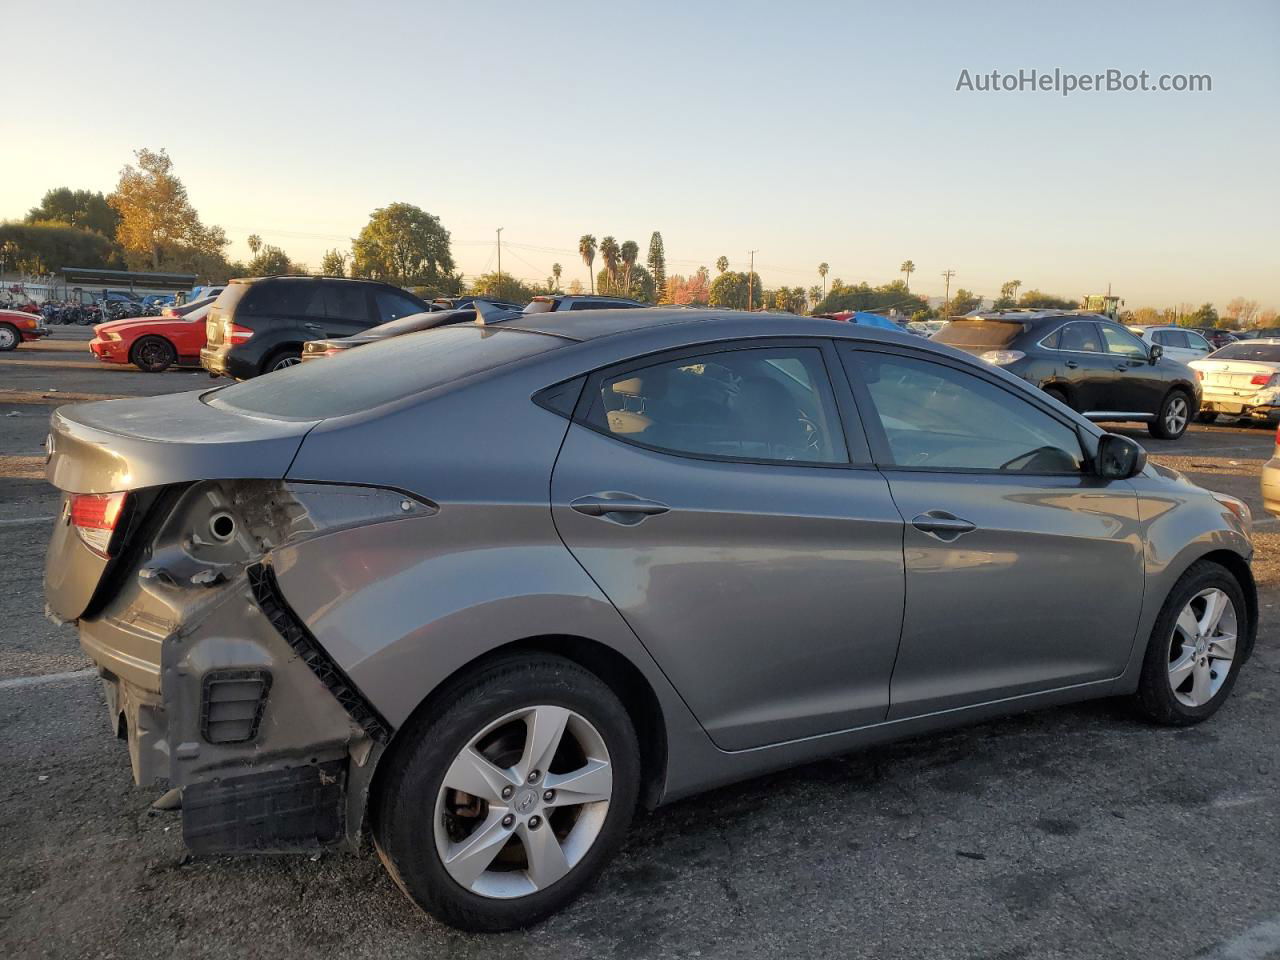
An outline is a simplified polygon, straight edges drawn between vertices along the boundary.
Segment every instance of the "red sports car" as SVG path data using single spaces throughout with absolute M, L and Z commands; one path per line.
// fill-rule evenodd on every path
M 100 360 L 111 363 L 133 364 L 145 372 L 160 372 L 175 364 L 199 364 L 200 351 L 206 344 L 206 315 L 215 298 L 206 298 L 180 307 L 168 308 L 163 316 L 128 318 L 95 325 L 95 338 L 89 342 L 89 350 Z
M 16 309 L 0 309 L 0 351 L 8 351 L 16 349 L 24 341 L 33 341 L 48 335 L 49 331 L 39 315 Z

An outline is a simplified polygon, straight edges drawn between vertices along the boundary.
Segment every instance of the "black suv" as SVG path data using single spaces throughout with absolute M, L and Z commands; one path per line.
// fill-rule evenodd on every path
M 1102 315 L 1080 313 L 1012 311 L 954 318 L 931 338 L 977 356 L 1039 387 L 1054 398 L 1094 420 L 1145 422 L 1152 436 L 1163 439 L 1179 438 L 1199 409 L 1201 395 L 1199 380 L 1188 366 L 1163 356 L 1163 347 L 1147 344 L 1121 325 Z
M 231 280 L 212 307 L 206 321 L 207 343 L 200 353 L 202 367 L 214 376 L 227 375 L 243 381 L 299 362 L 305 341 L 353 335 L 379 324 L 431 309 L 425 301 L 395 286 L 376 281 L 320 277 L 271 277 Z

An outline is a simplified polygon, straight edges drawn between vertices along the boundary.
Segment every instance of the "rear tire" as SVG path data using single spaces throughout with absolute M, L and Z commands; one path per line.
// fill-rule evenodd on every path
M 1216 713 L 1233 689 L 1241 664 L 1247 655 L 1252 629 L 1243 592 L 1233 573 L 1213 561 L 1201 561 L 1189 568 L 1175 584 L 1157 618 L 1150 637 L 1133 703 L 1139 714 L 1154 723 L 1171 726 L 1184 726 L 1201 722 Z M 1209 608 L 1210 597 L 1217 606 Z
M 140 338 L 130 351 L 130 362 L 144 372 L 153 373 L 163 372 L 176 362 L 177 352 L 171 342 L 162 337 L 153 335 Z
M 1156 419 L 1148 424 L 1149 433 L 1157 439 L 1176 440 L 1184 434 L 1191 418 L 1191 401 L 1186 392 L 1180 389 L 1172 389 L 1165 397 L 1157 414 Z
M 301 351 L 295 348 L 290 348 L 274 352 L 263 365 L 263 373 L 269 373 L 288 368 L 301 362 Z
M 613 692 L 596 675 L 560 657 L 537 654 L 501 658 L 458 682 L 402 731 L 380 771 L 370 808 L 375 847 L 394 880 L 417 905 L 446 923 L 468 931 L 502 931 L 533 924 L 564 907 L 584 891 L 619 846 L 634 813 L 640 778 L 639 747 L 630 717 Z M 558 734 L 536 737 L 534 731 L 557 730 Z M 561 747 L 533 747 L 535 741 Z
M 14 350 L 21 344 L 22 340 L 21 335 L 15 327 L 9 324 L 5 323 L 0 325 L 0 352 L 6 352 Z
M 1059 402 L 1070 408 L 1071 405 L 1065 392 L 1059 388 L 1054 387 L 1044 388 L 1044 393 Z

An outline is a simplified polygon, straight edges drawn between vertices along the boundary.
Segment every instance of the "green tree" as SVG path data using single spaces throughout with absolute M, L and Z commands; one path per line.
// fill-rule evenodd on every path
M 622 287 L 629 290 L 631 286 L 631 276 L 638 260 L 639 248 L 635 241 L 629 240 L 621 244 L 619 250 L 619 256 L 622 266 Z
M 31 209 L 26 218 L 27 223 L 56 222 L 92 230 L 114 241 L 120 218 L 118 213 L 110 206 L 102 193 L 85 190 L 72 190 L 66 186 L 47 191 L 38 206 Z
M 346 263 L 348 256 L 336 249 L 326 251 L 321 260 L 320 267 L 320 275 L 339 277 L 345 276 Z
M 252 256 L 256 257 L 263 246 L 263 239 L 255 233 L 248 236 L 246 242 L 250 250 Z
M 821 302 L 825 295 L 822 285 L 815 284 L 808 289 L 809 308 L 812 312 L 817 306 Z
M 578 249 L 581 257 L 588 269 L 589 276 L 591 277 L 591 293 L 595 293 L 594 281 L 593 264 L 597 249 L 596 239 L 593 235 L 585 234 L 580 238 Z
M 30 268 L 22 271 L 28 274 L 55 271 L 65 266 L 105 269 L 122 269 L 125 265 L 120 247 L 99 232 L 58 222 L 26 223 L 13 222 L 0 224 L 0 245 L 11 251 L 5 257 L 6 265 L 11 267 L 24 260 Z
M 822 282 L 823 300 L 826 296 L 826 280 L 829 270 L 829 265 L 827 262 L 823 262 L 818 265 L 818 273 Z
M 286 253 L 279 247 L 268 244 L 260 247 L 255 255 L 245 267 L 251 276 L 283 276 L 292 275 L 301 271 L 296 270 Z
M 500 276 L 494 271 L 477 277 L 469 286 L 469 291 L 472 295 L 518 303 L 526 303 L 533 299 L 540 291 L 507 273 Z
M 746 272 L 726 271 L 719 274 L 711 284 L 708 299 L 709 306 L 736 309 L 746 309 L 748 304 L 748 278 Z M 752 272 L 751 277 L 751 303 L 762 304 L 763 290 L 758 274 Z
M 1206 302 L 1193 312 L 1184 315 L 1179 323 L 1184 326 L 1199 327 L 1217 327 L 1220 318 L 1212 303 Z
M 611 275 L 605 267 L 598 272 L 596 280 L 596 290 L 603 295 L 625 297 L 652 304 L 656 299 L 656 289 L 651 275 L 646 268 L 637 264 L 630 269 L 629 273 L 624 269 L 618 269 Z
M 895 309 L 904 315 L 928 308 L 927 300 L 923 297 L 909 292 L 904 281 L 898 280 L 873 288 L 864 282 L 854 285 L 847 285 L 837 277 L 832 283 L 829 291 L 814 309 L 814 313 L 832 313 L 851 310 L 880 311 Z
M 617 276 L 617 270 L 620 254 L 620 248 L 614 236 L 605 236 L 600 243 L 600 255 L 604 265 L 604 272 L 608 275 L 611 287 L 616 284 Z M 602 293 L 607 292 L 601 288 Z
M 722 255 L 715 262 L 715 266 L 719 274 L 725 273 L 728 269 L 729 265 L 729 261 L 727 257 Z
M 994 308 L 1000 310 L 1009 309 L 1016 306 L 1016 297 L 1017 289 L 1021 284 L 1021 280 L 1012 280 L 1002 284 L 1000 291 L 1000 297 L 995 301 Z
M 412 204 L 398 202 L 375 210 L 367 223 L 353 242 L 353 275 L 392 282 L 402 286 L 438 287 L 455 268 L 450 248 L 450 234 L 437 217 Z
M 553 285 L 553 289 L 557 291 L 560 289 L 560 284 L 562 272 L 562 268 L 561 264 L 557 262 L 552 264 Z
M 666 267 L 664 246 L 660 232 L 654 231 L 651 236 L 648 250 L 647 263 L 648 270 L 652 277 L 658 296 L 658 302 L 671 302 L 666 299 Z
M 1077 300 L 1058 297 L 1054 295 L 1044 293 L 1036 289 L 1030 289 L 1019 300 L 1019 306 L 1027 308 L 1040 309 L 1078 309 L 1080 305 Z
M 981 302 L 981 297 L 964 288 L 959 288 L 954 293 L 951 301 L 944 305 L 943 315 L 948 317 L 965 315 L 975 309 Z
M 138 166 L 128 164 L 123 168 L 116 189 L 106 200 L 120 217 L 116 237 L 131 268 L 148 267 L 153 270 L 188 265 L 195 253 L 218 257 L 228 242 L 221 227 L 204 227 L 189 200 L 185 186 L 173 172 L 172 160 L 163 149 L 157 152 L 144 148 L 134 152 Z
M 909 293 L 909 280 L 911 273 L 915 272 L 916 267 L 913 261 L 909 259 L 903 262 L 900 267 L 900 272 L 906 275 L 905 288 Z

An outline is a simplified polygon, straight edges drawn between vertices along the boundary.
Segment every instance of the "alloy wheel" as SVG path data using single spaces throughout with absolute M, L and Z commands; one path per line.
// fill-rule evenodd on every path
M 271 368 L 272 372 L 284 369 L 300 363 L 302 358 L 295 356 L 286 356 L 277 361 Z
M 1174 435 L 1180 434 L 1184 430 L 1188 420 L 1188 403 L 1181 395 L 1176 395 L 1170 399 L 1164 419 L 1167 432 Z
M 7 350 L 11 349 L 17 345 L 18 336 L 11 327 L 0 325 L 0 350 Z
M 1211 586 L 1192 597 L 1177 618 L 1169 648 L 1169 683 L 1177 700 L 1185 706 L 1200 707 L 1212 700 L 1229 676 L 1236 653 L 1237 635 L 1237 614 L 1231 598 L 1221 589 Z
M 613 774 L 603 737 L 585 717 L 563 707 L 540 704 L 512 712 L 488 725 L 470 739 L 445 772 L 433 815 L 436 849 L 447 872 L 461 887 L 486 898 L 511 899 L 545 889 L 568 874 L 591 849 L 605 823 L 613 791 Z

